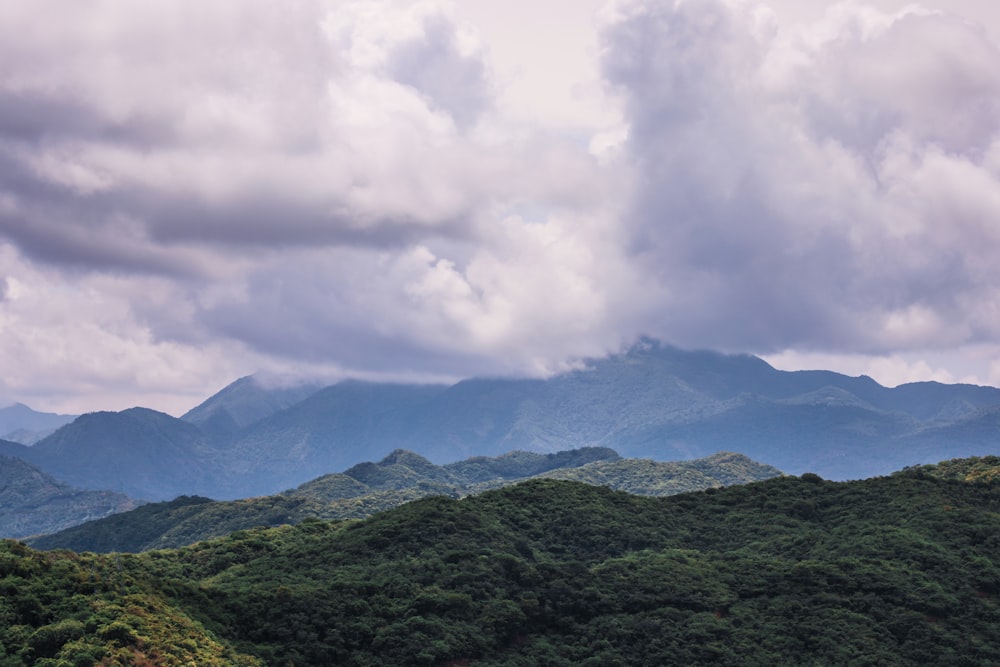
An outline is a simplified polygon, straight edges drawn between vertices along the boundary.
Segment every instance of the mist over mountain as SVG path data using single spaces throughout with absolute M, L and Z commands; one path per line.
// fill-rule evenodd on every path
M 625 457 L 665 461 L 706 457 L 718 451 L 734 451 L 794 474 L 811 471 L 836 480 L 882 475 L 905 466 L 951 458 L 995 453 L 1000 432 L 1000 388 L 922 382 L 887 388 L 866 377 L 851 377 L 828 371 L 780 371 L 754 356 L 683 350 L 645 339 L 626 352 L 587 362 L 582 368 L 546 379 L 476 378 L 445 386 L 344 381 L 327 387 L 269 388 L 251 378 L 242 378 L 178 419 L 145 409 L 85 415 L 28 449 L 8 443 L 0 447 L 0 455 L 20 456 L 62 481 L 84 488 L 109 489 L 150 500 L 167 500 L 183 493 L 225 499 L 272 494 L 327 473 L 383 458 L 399 448 L 441 465 L 477 456 L 494 457 L 513 450 L 547 453 L 583 447 L 609 447 Z

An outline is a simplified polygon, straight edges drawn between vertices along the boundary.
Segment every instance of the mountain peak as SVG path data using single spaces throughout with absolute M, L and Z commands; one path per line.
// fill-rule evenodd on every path
M 412 451 L 404 449 L 395 449 L 377 463 L 380 466 L 401 465 L 413 468 L 420 468 L 434 465 L 430 460 Z
M 197 425 L 207 432 L 219 435 L 233 433 L 300 402 L 320 390 L 321 386 L 313 384 L 270 387 L 259 381 L 255 376 L 251 375 L 242 377 L 231 383 L 217 393 L 183 415 L 180 419 Z

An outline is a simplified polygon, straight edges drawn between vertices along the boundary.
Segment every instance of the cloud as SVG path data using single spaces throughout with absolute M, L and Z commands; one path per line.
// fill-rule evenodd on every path
M 491 68 L 475 31 L 455 20 L 446 5 L 424 2 L 398 7 L 386 2 L 297 3 L 293 9 L 268 2 L 154 2 L 144 8 L 107 0 L 86 7 L 59 1 L 1 9 L 9 37 L 0 48 L 5 67 L 0 79 L 0 234 L 10 242 L 23 286 L 42 280 L 8 315 L 14 328 L 35 317 L 48 322 L 35 347 L 53 344 L 76 327 L 94 327 L 84 346 L 51 357 L 64 365 L 86 350 L 94 362 L 77 361 L 82 379 L 92 372 L 111 383 L 132 383 L 112 369 L 173 353 L 195 365 L 204 353 L 236 340 L 230 363 L 210 365 L 220 374 L 234 364 L 322 365 L 328 373 L 463 376 L 473 372 L 544 372 L 563 365 L 565 353 L 600 353 L 619 339 L 604 319 L 606 291 L 591 266 L 616 179 L 598 166 L 577 138 L 537 132 L 496 116 Z M 61 276 L 74 299 L 55 299 L 66 322 L 57 322 L 26 306 L 55 293 Z M 12 383 L 52 370 L 39 353 L 22 357 L 23 376 Z M 27 343 L 10 333 L 3 343 L 10 350 Z
M 910 9 L 890 16 L 854 3 L 835 4 L 812 30 L 786 35 L 772 13 L 752 2 L 625 2 L 607 29 L 603 67 L 608 81 L 624 99 L 629 129 L 627 153 L 641 174 L 629 220 L 631 254 L 663 289 L 667 298 L 653 307 L 658 333 L 682 344 L 765 351 L 793 348 L 878 352 L 907 347 L 952 346 L 997 339 L 1000 321 L 981 310 L 1000 296 L 1000 270 L 991 260 L 1000 248 L 995 222 L 1000 185 L 995 156 L 1000 140 L 1000 76 L 994 66 L 1000 52 L 977 25 L 943 14 Z
M 294 263 L 284 261 L 257 267 L 237 291 L 224 290 L 203 302 L 199 317 L 203 325 L 271 355 L 291 359 L 337 360 L 354 375 L 370 372 L 462 376 L 473 374 L 547 374 L 564 367 L 572 358 L 601 354 L 620 345 L 615 314 L 626 315 L 630 304 L 608 298 L 635 278 L 612 252 L 601 255 L 595 250 L 607 220 L 553 217 L 541 225 L 512 216 L 493 222 L 477 245 L 416 246 L 402 253 L 379 250 L 338 249 L 301 252 Z
M 397 15 L 378 3 L 297 3 L 293 9 L 262 1 L 203 4 L 156 2 L 142 9 L 107 0 L 85 8 L 66 2 L 44 2 L 51 15 L 40 21 L 40 9 L 4 8 L 9 37 L 2 48 L 6 66 L 0 85 L 0 175 L 11 210 L 0 219 L 0 231 L 38 258 L 101 268 L 160 271 L 183 270 L 161 264 L 182 260 L 189 244 L 306 245 L 315 243 L 404 244 L 428 230 L 449 234 L 481 197 L 492 195 L 490 183 L 470 182 L 466 166 L 480 150 L 465 140 L 456 125 L 467 127 L 490 105 L 489 73 L 473 41 L 433 5 L 414 7 L 400 23 L 380 19 Z M 106 245 L 100 254 L 77 233 L 82 227 L 88 238 L 122 239 L 121 225 L 128 225 L 135 244 Z M 142 245 L 156 246 L 155 256 L 131 262 Z
M 567 81 L 547 61 L 518 79 L 517 47 L 487 43 L 483 35 L 518 37 L 516 20 L 481 31 L 458 16 L 495 16 L 495 7 L 454 7 L 445 2 L 219 0 L 213 3 L 44 0 L 0 5 L 0 257 L 7 286 L 0 307 L 4 395 L 63 397 L 58 409 L 77 410 L 87 392 L 130 404 L 136 396 L 156 396 L 176 409 L 246 372 L 417 379 L 554 372 L 651 334 L 680 345 L 858 362 L 895 377 L 971 377 L 931 353 L 973 347 L 985 370 L 1000 329 L 1000 86 L 997 45 L 985 28 L 951 14 L 912 7 L 892 11 L 857 2 L 813 4 L 792 23 L 787 3 L 726 0 L 617 2 L 602 14 L 597 38 L 574 36 L 575 61 L 559 45 L 559 15 L 574 7 L 553 3 L 531 32 L 531 57 L 567 63 Z M 601 44 L 600 70 L 590 70 L 589 44 Z

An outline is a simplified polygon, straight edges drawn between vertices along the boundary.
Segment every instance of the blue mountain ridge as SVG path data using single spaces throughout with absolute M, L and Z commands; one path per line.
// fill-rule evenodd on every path
M 345 381 L 323 388 L 303 387 L 298 395 L 241 378 L 179 419 L 144 409 L 85 415 L 19 454 L 0 447 L 0 454 L 22 457 L 55 477 L 82 488 L 109 489 L 147 500 L 164 500 L 186 493 L 224 499 L 275 493 L 334 470 L 342 470 L 362 461 L 379 460 L 397 448 L 414 452 L 438 464 L 520 450 L 545 453 L 587 446 L 611 447 L 625 457 L 665 461 L 706 457 L 720 450 L 735 451 L 793 474 L 811 471 L 831 479 L 851 479 L 886 474 L 906 466 L 956 457 L 996 454 L 1000 432 L 1000 388 L 921 382 L 888 389 L 867 377 L 851 377 L 828 371 L 779 371 L 755 356 L 683 350 L 645 339 L 624 353 L 587 361 L 582 368 L 545 379 L 474 378 L 451 385 L 419 385 Z

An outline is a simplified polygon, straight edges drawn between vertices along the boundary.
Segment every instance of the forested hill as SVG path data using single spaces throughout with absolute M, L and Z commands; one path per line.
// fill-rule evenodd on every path
M 28 540 L 28 544 L 41 549 L 67 548 L 79 551 L 110 552 L 134 552 L 182 546 L 242 529 L 300 522 L 309 518 L 335 519 L 362 518 L 422 497 L 437 495 L 459 497 L 539 476 L 576 480 L 647 495 L 662 495 L 762 480 L 777 476 L 782 472 L 734 453 L 720 453 L 703 459 L 667 463 L 624 458 L 607 448 L 583 448 L 550 454 L 512 452 L 500 457 L 477 457 L 440 467 L 413 453 L 399 449 L 377 463 L 361 463 L 341 473 L 327 475 L 280 494 L 234 501 L 213 501 L 203 497 L 183 496 L 168 502 L 156 503 Z
M 117 556 L 40 553 L 7 541 L 0 550 L 2 664 L 106 664 L 429 665 L 1000 665 L 1000 485 L 988 476 L 954 478 L 956 469 L 984 467 L 981 461 L 949 463 L 947 472 L 913 469 L 897 475 L 852 482 L 829 482 L 811 474 L 664 498 L 642 497 L 575 482 L 536 480 L 462 499 L 431 497 L 355 522 L 309 521 L 297 526 L 245 531 L 183 549 Z

